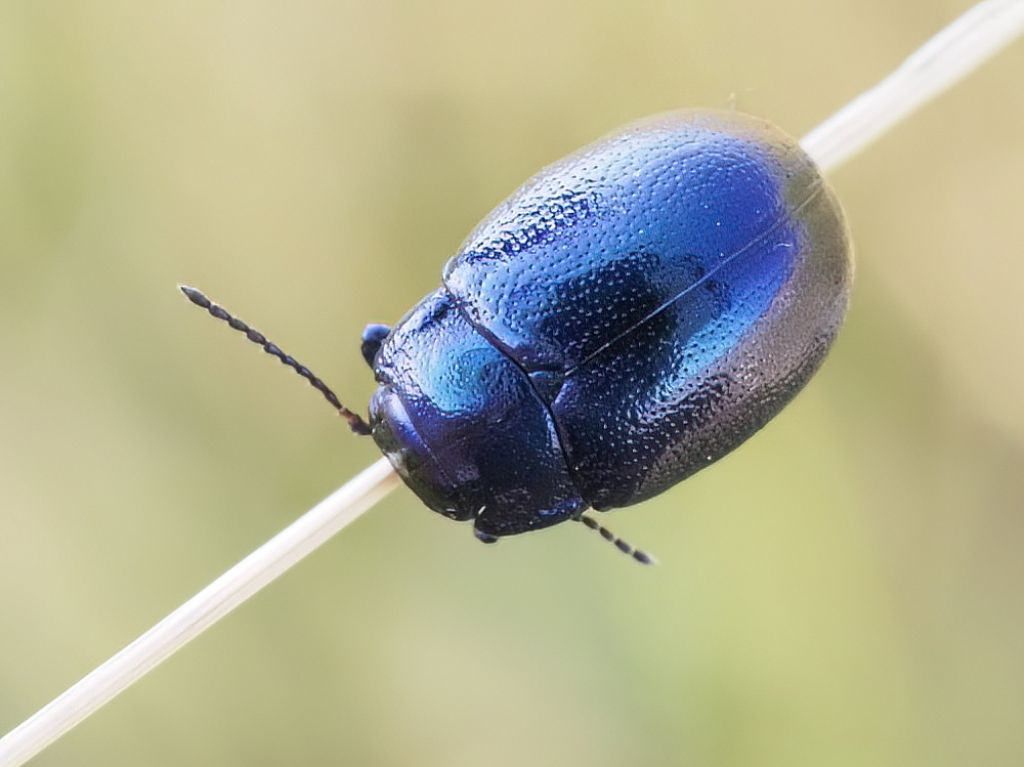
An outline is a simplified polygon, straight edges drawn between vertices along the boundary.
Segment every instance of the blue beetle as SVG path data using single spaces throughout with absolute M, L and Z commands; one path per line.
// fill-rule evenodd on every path
M 380 384 L 370 402 L 368 422 L 343 406 L 321 381 L 261 335 L 189 287 L 188 296 L 306 377 L 348 420 L 354 431 L 372 437 L 410 488 L 436 513 L 472 523 L 475 534 L 486 542 L 572 520 L 584 521 L 641 561 L 648 560 L 582 514 L 590 507 L 602 512 L 649 499 L 728 453 L 762 427 L 801 389 L 822 361 L 845 315 L 852 276 L 851 243 L 840 206 L 811 160 L 794 140 L 766 121 L 732 112 L 686 109 L 638 121 L 550 165 L 524 184 L 480 223 L 445 267 L 441 287 L 423 298 L 394 328 L 370 324 L 362 336 L 362 352 Z

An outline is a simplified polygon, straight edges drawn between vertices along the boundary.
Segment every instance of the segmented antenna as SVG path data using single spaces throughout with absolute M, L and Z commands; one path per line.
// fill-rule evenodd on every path
M 645 565 L 652 565 L 657 564 L 657 560 L 653 556 L 642 550 L 635 548 L 603 526 L 591 517 L 581 516 L 574 519 L 579 522 L 583 523 L 586 527 L 600 534 L 602 538 L 612 544 L 621 552 L 631 557 L 636 561 Z
M 325 397 L 325 398 L 348 423 L 353 432 L 359 435 L 369 435 L 371 430 L 368 424 L 357 414 L 345 407 L 330 388 L 307 368 L 292 357 L 284 353 L 278 346 L 271 342 L 261 333 L 213 302 L 199 290 L 185 285 L 178 285 L 181 292 L 194 304 L 204 309 L 215 318 L 226 322 L 231 328 L 244 334 L 248 340 L 258 345 L 268 354 L 275 357 L 283 364 L 292 369 Z

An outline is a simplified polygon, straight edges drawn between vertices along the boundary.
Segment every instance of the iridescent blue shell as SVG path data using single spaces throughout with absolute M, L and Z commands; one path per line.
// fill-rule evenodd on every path
M 444 268 L 442 287 L 415 306 L 385 339 L 373 361 L 380 386 L 371 403 L 372 435 L 410 487 L 435 511 L 473 523 L 483 536 L 502 536 L 545 527 L 580 514 L 587 507 L 604 510 L 636 503 L 659 493 L 734 449 L 772 418 L 800 390 L 821 363 L 844 317 L 852 275 L 850 243 L 841 208 L 817 169 L 795 141 L 764 120 L 733 113 L 683 110 L 634 123 L 542 170 L 487 216 Z

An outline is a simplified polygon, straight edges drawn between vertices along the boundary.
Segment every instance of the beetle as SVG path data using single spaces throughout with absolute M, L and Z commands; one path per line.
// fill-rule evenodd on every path
M 406 483 L 430 509 L 454 520 L 469 521 L 483 543 L 572 520 L 582 521 L 643 563 L 651 560 L 582 513 L 626 507 L 656 495 L 730 452 L 768 422 L 796 395 L 823 361 L 846 312 L 853 275 L 849 230 L 836 197 L 798 143 L 766 120 L 734 112 L 683 109 L 637 121 L 550 165 L 531 178 L 482 221 L 443 268 L 441 287 L 424 297 L 392 328 L 372 323 L 362 332 L 361 351 L 379 383 L 365 419 L 345 407 L 322 381 L 256 331 L 192 288 L 182 287 L 187 297 L 296 370 L 326 397 L 357 434 L 370 435 Z

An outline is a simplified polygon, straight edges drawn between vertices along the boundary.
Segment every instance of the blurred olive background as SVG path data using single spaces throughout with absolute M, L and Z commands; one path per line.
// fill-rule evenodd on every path
M 484 213 L 541 166 L 634 118 L 679 106 L 739 106 L 801 135 L 880 77 L 970 3 L 950 0 L 796 2 L 342 3 L 196 2 L 2 2 L 0 12 L 0 730 L 5 732 L 375 458 L 373 444 L 353 438 L 300 381 L 183 302 L 174 284 L 192 282 L 255 324 L 361 408 L 374 387 L 357 348 L 366 321 L 392 322 L 439 281 L 440 266 Z M 1021 205 L 1024 200 L 1024 46 L 1018 44 L 831 176 L 855 232 L 859 268 L 851 316 L 824 369 L 786 412 L 735 454 L 652 502 L 604 518 L 616 531 L 660 556 L 659 569 L 638 568 L 573 524 L 484 548 L 467 529 L 427 512 L 405 488 L 36 760 L 38 765 L 929 765 L 1019 765 L 1024 759 L 1024 325 Z

